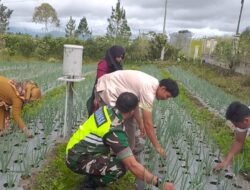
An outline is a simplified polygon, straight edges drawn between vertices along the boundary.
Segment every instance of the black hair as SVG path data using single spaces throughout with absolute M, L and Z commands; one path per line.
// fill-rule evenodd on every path
M 121 64 L 118 64 L 115 59 L 116 57 L 120 57 L 124 58 L 125 56 L 125 51 L 123 47 L 116 45 L 113 46 L 107 50 L 105 57 L 105 61 L 106 60 L 108 64 L 109 72 L 110 73 L 114 71 L 121 70 L 123 69 Z
M 139 101 L 137 96 L 135 94 L 128 92 L 123 92 L 125 93 L 120 94 L 118 98 L 117 99 L 116 103 L 116 107 L 119 111 L 123 113 L 127 113 L 131 111 L 137 107 Z
M 161 79 L 163 80 L 159 81 L 159 86 L 164 86 L 168 92 L 171 92 L 169 93 L 173 96 L 171 97 L 175 97 L 178 96 L 179 92 L 179 90 L 177 82 L 169 78 L 165 79 Z
M 240 122 L 244 121 L 244 118 L 248 116 L 250 116 L 250 108 L 247 106 L 237 101 L 233 102 L 228 106 L 228 107 L 226 111 L 226 119 L 231 121 L 232 122 Z

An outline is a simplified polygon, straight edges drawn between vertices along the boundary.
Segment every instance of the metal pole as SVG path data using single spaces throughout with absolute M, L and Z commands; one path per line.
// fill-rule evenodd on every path
M 232 57 L 230 65 L 231 70 L 232 69 L 234 69 L 236 62 L 238 52 L 239 40 L 240 35 L 239 34 L 239 30 L 241 18 L 243 8 L 244 4 L 244 0 L 241 0 L 241 6 L 238 22 L 235 36 L 233 36 L 232 43 L 232 52 L 231 50 Z
M 66 92 L 65 107 L 64 124 L 63 136 L 65 140 L 68 140 L 71 136 L 72 132 L 73 118 L 73 86 L 74 82 L 68 82 L 67 80 L 66 88 Z
M 239 29 L 241 18 L 243 8 L 244 4 L 244 0 L 241 1 L 241 6 L 240 13 L 237 26 L 236 33 L 237 36 L 239 33 Z
M 165 8 L 164 17 L 163 30 L 163 34 L 165 34 L 166 30 L 165 32 L 166 20 L 167 6 L 167 0 L 165 0 Z
M 166 20 L 167 6 L 167 0 L 165 0 L 165 10 L 164 15 L 163 30 L 163 35 L 165 35 L 166 31 L 165 30 L 166 24 Z M 160 58 L 163 62 L 164 58 L 165 50 L 165 46 L 163 46 L 161 53 L 161 56 Z

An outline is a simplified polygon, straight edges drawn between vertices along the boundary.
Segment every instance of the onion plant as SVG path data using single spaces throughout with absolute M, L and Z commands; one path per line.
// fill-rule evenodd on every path
M 220 190 L 227 190 L 232 189 L 232 187 L 229 181 L 230 180 L 223 180 L 219 186 L 217 186 L 217 189 Z
M 12 157 L 13 153 L 14 152 L 12 143 L 10 139 L 7 139 L 7 137 L 3 138 L 7 141 L 4 142 L 4 144 L 1 144 L 0 149 L 0 168 L 3 173 L 6 173 L 8 171 L 8 167 Z
M 189 178 L 190 180 L 190 175 L 188 174 L 183 174 L 181 175 L 181 179 L 180 188 L 178 188 L 183 190 L 186 189 L 187 185 L 188 187 Z
M 213 165 L 212 166 L 213 162 L 213 158 L 209 155 L 209 152 L 205 150 L 204 152 L 203 150 L 203 166 L 204 174 L 208 176 L 212 174 L 211 173 Z
M 237 188 L 239 185 L 239 181 L 238 183 L 239 179 L 239 174 L 241 169 L 243 165 L 243 156 L 241 155 L 236 155 L 238 156 L 234 157 L 232 166 L 232 170 L 234 174 L 234 180 L 235 182 L 234 184 Z
M 41 147 L 40 154 L 40 159 L 43 160 L 47 154 L 50 149 L 50 145 L 46 144 L 45 144 Z
M 196 172 L 195 172 L 191 175 L 191 179 L 189 187 L 186 189 L 191 190 L 197 190 L 204 189 L 205 185 L 206 185 L 206 181 L 204 181 L 203 171 L 202 170 L 202 164 L 199 164 L 197 169 Z
M 38 150 L 32 150 L 31 155 L 31 166 L 35 168 L 39 167 L 40 161 L 41 161 L 40 150 L 36 151 Z
M 13 188 L 15 185 L 17 178 L 17 174 L 13 172 L 9 172 L 11 171 L 7 172 L 6 177 L 6 183 L 5 187 L 8 188 Z
M 168 69 L 174 77 L 182 82 L 189 91 L 208 107 L 212 108 L 211 111 L 216 111 L 219 115 L 224 116 L 226 108 L 231 102 L 236 100 L 236 98 L 226 93 L 218 87 L 212 85 L 208 82 L 195 76 L 188 72 L 178 67 L 172 67 Z
M 29 177 L 30 177 L 31 167 L 32 169 L 31 163 L 30 165 L 30 160 L 29 156 L 26 156 L 23 160 L 21 164 L 20 162 L 19 168 L 20 166 L 21 178 L 25 179 Z

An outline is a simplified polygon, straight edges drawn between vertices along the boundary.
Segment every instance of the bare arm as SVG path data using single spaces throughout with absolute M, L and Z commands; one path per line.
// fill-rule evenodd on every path
M 146 169 L 145 169 L 143 165 L 142 165 L 138 162 L 136 160 L 134 156 L 129 156 L 131 157 L 128 157 L 123 160 L 122 161 L 127 168 L 138 178 L 142 180 L 145 180 L 148 184 L 152 184 L 156 185 L 157 183 L 157 176 L 155 176 Z M 171 183 L 165 183 L 164 186 L 164 190 L 174 190 L 174 185 Z
M 163 149 L 158 141 L 157 137 L 156 136 L 155 131 L 153 127 L 154 125 L 153 126 L 152 113 L 150 111 L 144 110 L 143 109 L 143 114 L 144 128 L 145 126 L 146 133 L 150 140 L 153 145 L 158 153 L 163 157 L 165 158 L 166 157 L 166 153 L 164 149 Z
M 33 136 L 31 132 L 29 131 L 24 122 L 21 116 L 22 106 L 23 103 L 22 102 L 20 99 L 15 99 L 13 102 L 12 108 L 12 112 L 13 118 L 17 124 L 20 129 L 25 133 L 27 137 L 32 138 Z
M 136 107 L 134 116 L 139 127 L 141 134 L 141 136 L 145 136 L 145 130 L 144 126 L 143 121 L 140 115 L 140 109 L 138 105 L 137 108 Z
M 26 126 L 22 118 L 21 117 L 22 104 L 23 104 L 21 100 L 22 99 L 16 98 L 17 99 L 13 100 L 12 111 L 13 118 L 20 129 L 23 130 Z
M 234 143 L 233 143 L 229 152 L 226 157 L 223 161 L 223 162 L 220 163 L 215 166 L 214 169 L 216 171 L 228 166 L 232 161 L 235 155 L 239 153 L 242 148 L 243 147 L 247 132 L 237 132 L 235 136 L 235 138 Z

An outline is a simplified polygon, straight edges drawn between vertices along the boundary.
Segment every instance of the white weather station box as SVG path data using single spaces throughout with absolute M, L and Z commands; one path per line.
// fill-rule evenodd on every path
M 64 46 L 63 66 L 63 77 L 59 78 L 59 80 L 72 81 L 76 81 L 81 80 L 83 79 L 82 74 L 82 60 L 83 50 L 83 46 L 66 44 Z
M 75 82 L 79 82 L 84 80 L 84 77 L 82 77 L 82 68 L 83 58 L 82 60 L 83 52 L 83 46 L 66 44 L 64 46 L 63 67 L 63 76 L 57 79 L 60 81 L 66 82 L 66 89 L 65 104 L 64 121 L 63 134 L 64 138 L 68 140 L 72 133 L 73 120 L 73 116 L 72 114 L 74 111 L 74 103 L 73 99 L 74 93 L 74 84 Z

